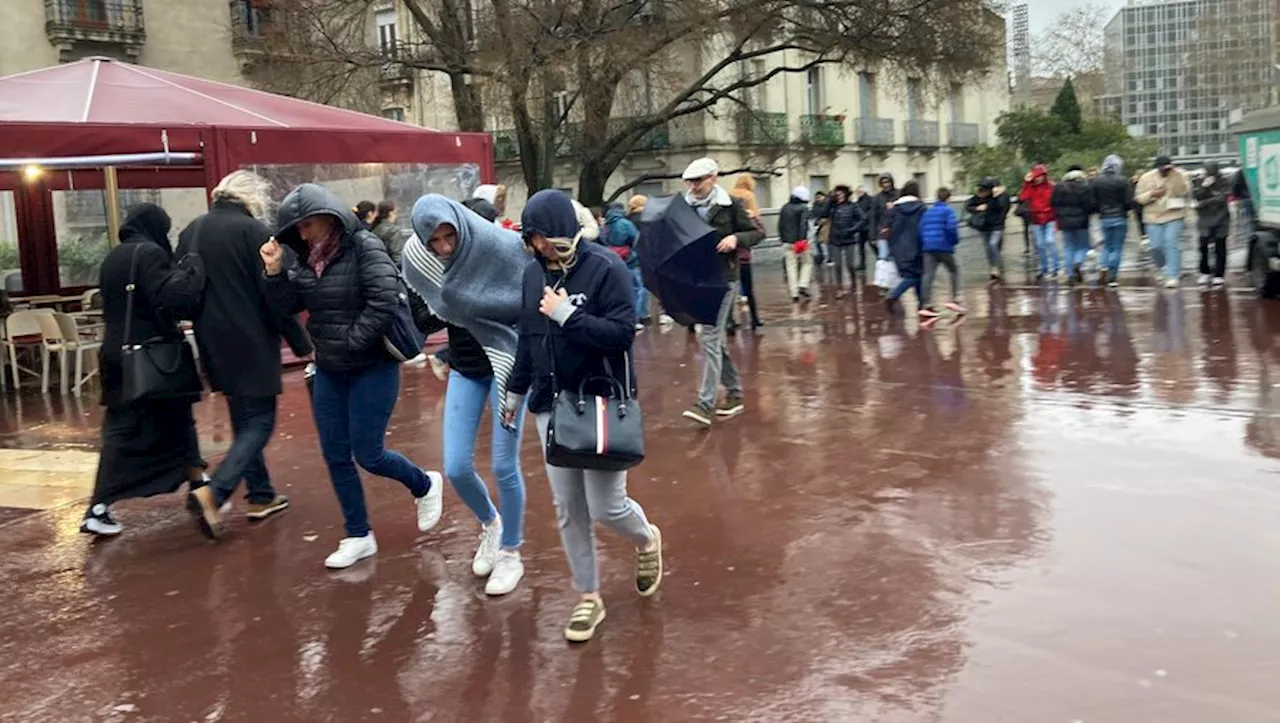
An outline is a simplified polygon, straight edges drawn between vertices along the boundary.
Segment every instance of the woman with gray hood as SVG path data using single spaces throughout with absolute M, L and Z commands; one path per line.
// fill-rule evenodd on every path
M 443 195 L 429 194 L 418 199 L 410 216 L 415 234 L 404 246 L 403 275 L 411 291 L 425 303 L 415 303 L 415 320 L 425 333 L 448 329 L 450 350 L 443 430 L 444 473 L 482 527 L 471 570 L 478 577 L 487 577 L 486 593 L 499 596 L 513 591 L 525 572 L 520 554 L 525 508 L 525 485 L 519 458 L 524 409 L 518 409 L 510 425 L 503 422 L 506 388 L 519 343 L 515 326 L 521 314 L 521 278 L 528 261 L 520 235 L 497 226 Z M 502 514 L 495 508 L 487 487 L 475 468 L 476 437 L 487 404 L 492 410 L 492 469 L 498 488 Z
M 1128 214 L 1134 208 L 1133 195 L 1133 186 L 1123 172 L 1123 160 L 1117 155 L 1111 154 L 1104 160 L 1101 174 L 1091 182 L 1097 211 L 1100 218 L 1103 241 L 1099 285 L 1107 285 L 1113 288 L 1118 287 L 1118 275 L 1129 224 Z

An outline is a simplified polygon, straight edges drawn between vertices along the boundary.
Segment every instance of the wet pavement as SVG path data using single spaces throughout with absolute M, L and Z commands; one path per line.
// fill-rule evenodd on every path
M 478 527 L 451 490 L 440 528 L 418 535 L 409 498 L 397 484 L 365 477 L 380 550 L 376 561 L 331 575 L 321 565 L 342 531 L 298 375 L 290 374 L 268 465 L 294 508 L 256 527 L 236 519 L 220 545 L 200 540 L 176 497 L 119 504 L 125 535 L 95 544 L 78 534 L 79 503 L 0 520 L 0 677 L 5 681 L 0 721 L 787 721 L 1180 723 L 1280 721 L 1280 578 L 1274 572 L 1280 553 L 1280 309 L 1241 292 L 1070 291 L 1056 288 L 967 289 L 973 313 L 962 325 L 943 319 L 929 332 L 886 315 L 875 294 L 796 309 L 786 302 L 774 269 L 758 270 L 766 329 L 733 341 L 748 384 L 747 413 L 706 433 L 681 423 L 699 372 L 695 341 L 682 329 L 646 330 L 635 344 L 651 456 L 631 475 L 630 490 L 665 533 L 668 575 L 658 597 L 643 602 L 631 592 L 629 550 L 602 534 L 604 589 L 610 613 L 593 643 L 572 647 L 559 634 L 573 601 L 533 429 L 526 429 L 524 454 L 529 490 L 525 583 L 506 600 L 486 600 L 469 564 Z M 0 447 L 92 451 L 98 412 L 90 405 L 25 395 L 18 413 L 11 392 L 0 425 Z M 426 369 L 408 369 L 388 440 L 424 466 L 439 465 L 443 385 Z M 199 407 L 202 441 L 213 450 L 227 442 L 227 416 L 219 401 Z M 483 435 L 477 457 L 487 472 L 488 444 Z

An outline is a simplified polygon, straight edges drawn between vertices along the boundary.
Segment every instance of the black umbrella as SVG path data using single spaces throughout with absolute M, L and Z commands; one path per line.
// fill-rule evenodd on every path
M 715 250 L 718 240 L 715 232 L 684 199 L 681 194 L 650 198 L 640 219 L 641 232 L 637 247 L 644 286 L 659 298 L 666 313 L 683 325 L 717 323 L 720 308 L 729 289 L 724 274 L 721 255 Z

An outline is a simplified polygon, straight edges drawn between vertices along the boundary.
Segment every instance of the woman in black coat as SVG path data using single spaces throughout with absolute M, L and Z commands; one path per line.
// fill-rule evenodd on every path
M 331 569 L 346 568 L 377 553 L 377 545 L 369 523 L 363 489 L 356 465 L 375 475 L 392 478 L 404 485 L 414 496 L 418 530 L 425 532 L 437 525 L 442 511 L 442 476 L 423 470 L 398 452 L 383 447 L 387 426 L 398 396 L 400 377 L 399 364 L 388 352 L 384 343 L 402 299 L 399 273 L 382 241 L 362 226 L 353 213 L 331 192 L 317 184 L 303 184 L 285 196 L 278 213 L 280 243 L 270 238 L 261 248 L 270 297 L 280 313 L 309 312 L 307 325 L 315 350 L 316 371 L 312 391 L 312 407 L 321 447 L 344 518 L 346 536 L 324 563 Z M 283 242 L 295 251 L 299 263 L 286 274 Z
M 186 481 L 194 487 L 202 484 L 204 463 L 200 456 L 192 408 L 199 394 L 169 399 L 149 399 L 129 404 L 122 399 L 123 380 L 121 347 L 157 337 L 184 340 L 177 320 L 193 314 L 181 284 L 174 284 L 173 254 L 168 237 L 172 220 L 161 207 L 147 203 L 131 208 L 120 230 L 120 244 L 108 254 L 101 265 L 100 278 L 105 332 L 99 360 L 102 377 L 102 404 L 106 407 L 102 429 L 101 451 L 94 490 L 80 528 L 82 532 L 104 536 L 118 535 L 122 528 L 110 514 L 110 505 L 120 500 L 174 492 Z M 134 285 L 132 316 L 126 314 L 130 284 Z M 126 319 L 130 330 L 126 339 Z

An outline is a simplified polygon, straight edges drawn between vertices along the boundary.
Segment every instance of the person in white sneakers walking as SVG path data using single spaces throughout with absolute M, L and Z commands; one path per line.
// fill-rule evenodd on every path
M 525 485 L 519 455 L 524 414 L 519 411 L 509 426 L 503 423 L 502 408 L 518 342 L 516 326 L 521 310 L 520 277 L 528 260 L 520 234 L 500 228 L 443 195 L 429 194 L 416 201 L 410 218 L 416 235 L 404 245 L 403 268 L 417 324 L 427 334 L 447 327 L 449 338 L 449 363 L 443 427 L 444 473 L 482 527 L 472 567 L 474 575 L 487 578 L 485 593 L 501 596 L 514 590 L 525 573 L 520 553 L 525 511 Z M 477 472 L 474 458 L 477 435 L 487 405 L 492 411 L 491 463 L 501 504 L 501 515 L 495 507 L 486 485 Z
M 303 184 L 288 194 L 278 210 L 279 243 L 274 236 L 260 247 L 269 298 L 277 309 L 289 313 L 308 310 L 307 328 L 314 342 L 317 367 L 312 390 L 312 407 L 321 449 L 343 516 L 346 536 L 324 563 L 330 569 L 346 568 L 377 553 L 377 544 L 370 525 L 357 464 L 368 472 L 401 482 L 414 497 L 418 530 L 431 530 L 441 518 L 443 480 L 439 473 L 423 470 L 398 452 L 384 448 L 387 427 L 399 393 L 400 365 L 386 350 L 385 336 L 392 326 L 400 300 L 399 275 L 381 239 L 362 227 L 353 213 L 328 190 L 316 184 Z M 298 267 L 286 269 L 283 242 L 297 253 Z

